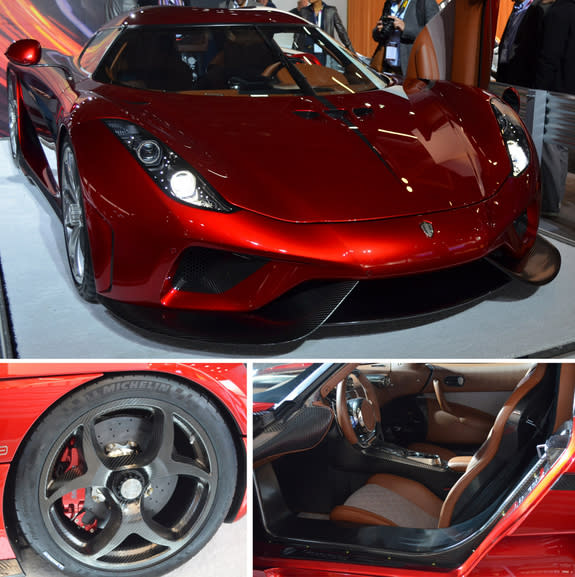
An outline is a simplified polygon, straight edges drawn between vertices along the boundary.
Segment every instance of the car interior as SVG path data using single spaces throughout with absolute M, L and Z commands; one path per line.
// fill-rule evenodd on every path
M 316 90 L 334 93 L 347 93 L 374 89 L 372 81 L 347 58 L 337 53 L 316 35 L 311 35 L 308 29 L 305 34 L 300 27 L 264 27 L 260 29 L 249 26 L 219 27 L 185 27 L 178 31 L 129 29 L 122 34 L 106 56 L 96 76 L 99 81 L 127 86 L 132 88 L 194 94 L 213 92 L 231 94 L 262 92 L 273 94 L 301 93 L 301 80 Z M 298 45 L 304 43 L 300 36 L 306 36 L 305 48 L 299 50 Z M 293 65 L 290 71 L 286 65 L 286 57 Z
M 545 474 L 567 445 L 572 429 L 575 365 L 514 363 L 504 364 L 462 364 L 379 363 L 339 366 L 300 401 L 291 400 L 254 416 L 254 476 L 259 515 L 255 515 L 256 541 L 281 544 L 288 555 L 312 557 L 332 556 L 379 564 L 458 566 L 504 514 L 515 506 L 532 488 L 533 475 Z

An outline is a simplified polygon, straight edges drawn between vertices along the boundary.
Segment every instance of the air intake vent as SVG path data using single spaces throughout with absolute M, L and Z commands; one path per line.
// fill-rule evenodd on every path
M 180 291 L 194 292 L 208 294 L 220 294 L 229 290 L 254 273 L 268 262 L 266 259 L 252 257 L 247 255 L 226 252 L 204 248 L 190 248 L 183 253 L 176 272 L 173 283 L 174 288 Z

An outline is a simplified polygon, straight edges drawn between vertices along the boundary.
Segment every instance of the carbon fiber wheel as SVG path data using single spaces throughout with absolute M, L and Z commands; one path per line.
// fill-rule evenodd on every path
M 60 171 L 60 179 L 62 210 L 62 218 L 68 262 L 76 288 L 81 297 L 89 302 L 95 302 L 97 297 L 84 209 L 82 188 L 75 155 L 71 144 L 66 140 L 62 149 Z
M 18 465 L 15 502 L 21 528 L 33 548 L 48 561 L 70 574 L 148 576 L 162 574 L 185 561 L 203 546 L 225 518 L 235 490 L 237 462 L 233 442 L 225 423 L 212 403 L 196 392 L 168 378 L 152 376 L 126 376 L 104 380 L 75 393 L 47 415 L 28 441 Z M 137 393 L 139 388 L 159 392 L 141 395 Z

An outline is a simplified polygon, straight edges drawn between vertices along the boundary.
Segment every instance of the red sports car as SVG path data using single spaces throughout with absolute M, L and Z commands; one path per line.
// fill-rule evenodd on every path
M 20 574 L 16 547 L 26 542 L 47 562 L 68 574 L 102 576 L 125 574 L 143 576 L 162 575 L 186 561 L 205 545 L 223 521 L 230 522 L 245 513 L 246 469 L 246 367 L 242 364 L 92 363 L 65 364 L 19 363 L 0 364 L 0 575 Z
M 76 57 L 42 49 L 34 40 L 17 41 L 7 50 L 10 140 L 13 156 L 48 194 L 62 218 L 70 269 L 80 295 L 90 301 L 99 299 L 120 315 L 150 329 L 185 332 L 208 339 L 274 342 L 304 337 L 330 318 L 342 302 L 361 285 L 372 281 L 448 269 L 487 258 L 510 274 L 535 283 L 548 282 L 559 270 L 558 252 L 537 236 L 540 200 L 538 167 L 532 143 L 516 113 L 500 99 L 479 89 L 443 82 L 405 81 L 377 74 L 315 27 L 290 14 L 267 10 L 215 10 L 152 6 L 105 25 Z
M 573 434 L 575 364 L 405 363 L 376 363 L 354 364 L 330 363 L 280 367 L 276 374 L 268 365 L 254 375 L 254 575 L 273 577 L 411 577 L 444 575 L 451 577 L 509 577 L 575 575 L 575 438 Z

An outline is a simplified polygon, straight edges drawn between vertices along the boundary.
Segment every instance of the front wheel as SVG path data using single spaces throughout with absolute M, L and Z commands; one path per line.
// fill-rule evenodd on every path
M 15 508 L 22 533 L 35 550 L 66 573 L 103 577 L 122 575 L 149 577 L 166 573 L 183 563 L 201 549 L 216 531 L 228 512 L 236 486 L 237 458 L 229 429 L 213 403 L 195 390 L 168 377 L 144 375 L 126 375 L 103 379 L 73 393 L 46 414 L 27 441 L 17 465 L 14 495 Z
M 74 283 L 78 292 L 83 299 L 89 302 L 96 302 L 97 296 L 84 208 L 82 188 L 74 151 L 70 142 L 66 141 L 63 145 L 60 166 L 60 180 L 62 211 L 62 218 L 67 256 Z

